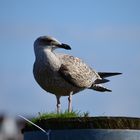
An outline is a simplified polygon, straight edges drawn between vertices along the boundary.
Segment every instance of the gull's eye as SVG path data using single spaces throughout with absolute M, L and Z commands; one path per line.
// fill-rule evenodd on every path
M 40 44 L 41 45 L 50 45 L 52 41 L 53 40 L 45 39 L 41 39 Z

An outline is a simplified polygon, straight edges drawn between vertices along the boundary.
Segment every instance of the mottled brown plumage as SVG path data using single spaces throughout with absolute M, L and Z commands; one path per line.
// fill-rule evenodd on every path
M 61 66 L 59 70 L 59 71 L 61 75 L 65 80 L 69 82 L 73 85 L 80 88 L 90 88 L 93 83 L 96 79 L 101 79 L 99 75 L 94 71 L 86 64 L 80 59 L 79 58 L 68 55 L 62 54 L 63 55 L 58 55 L 58 56 L 60 60 L 62 65 Z

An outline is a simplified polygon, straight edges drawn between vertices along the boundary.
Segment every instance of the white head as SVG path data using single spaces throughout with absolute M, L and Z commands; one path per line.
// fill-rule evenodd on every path
M 57 48 L 63 48 L 69 50 L 72 48 L 68 45 L 66 44 L 64 44 L 60 42 L 54 38 L 49 36 L 42 36 L 38 38 L 37 38 L 34 43 L 34 49 L 36 52 L 39 48 L 39 50 L 42 49 L 50 49 L 52 51 Z

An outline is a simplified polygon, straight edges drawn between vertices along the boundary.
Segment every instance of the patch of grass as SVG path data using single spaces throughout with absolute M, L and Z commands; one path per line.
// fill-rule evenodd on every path
M 55 118 L 69 118 L 84 117 L 88 117 L 89 115 L 89 113 L 87 112 L 81 113 L 80 111 L 76 111 L 72 110 L 72 112 L 64 111 L 65 112 L 60 112 L 59 114 L 55 112 L 47 113 L 38 113 L 38 116 L 37 117 L 32 119 L 31 121 L 35 123 L 39 121 L 44 120 Z

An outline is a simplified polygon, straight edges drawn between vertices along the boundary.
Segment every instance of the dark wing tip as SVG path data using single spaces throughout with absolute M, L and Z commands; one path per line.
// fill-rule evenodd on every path
M 123 74 L 124 73 L 117 72 L 114 74 L 119 75 Z
M 99 76 L 102 78 L 113 76 L 120 75 L 123 73 L 117 72 L 98 72 Z

